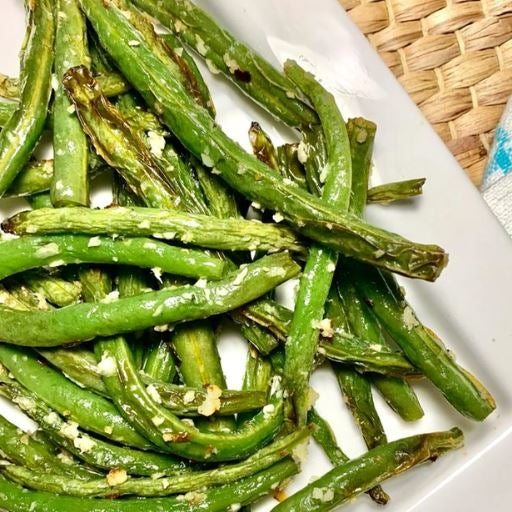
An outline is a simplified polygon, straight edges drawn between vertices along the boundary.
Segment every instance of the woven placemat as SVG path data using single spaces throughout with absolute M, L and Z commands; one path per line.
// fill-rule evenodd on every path
M 450 149 L 475 184 L 480 183 L 485 166 L 494 131 L 508 97 L 512 94 L 512 0 L 340 0 L 342 5 L 370 41 Z

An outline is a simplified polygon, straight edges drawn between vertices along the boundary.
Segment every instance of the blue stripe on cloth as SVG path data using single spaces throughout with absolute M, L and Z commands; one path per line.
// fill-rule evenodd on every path
M 494 142 L 490 152 L 489 159 L 485 172 L 482 184 L 482 190 L 486 189 L 492 184 L 508 173 L 512 172 L 512 98 L 508 103 L 498 126 L 496 130 Z
M 496 130 L 494 142 L 489 157 L 489 161 L 485 171 L 481 189 L 484 198 L 506 230 L 512 237 L 512 98 L 509 100 L 504 113 Z

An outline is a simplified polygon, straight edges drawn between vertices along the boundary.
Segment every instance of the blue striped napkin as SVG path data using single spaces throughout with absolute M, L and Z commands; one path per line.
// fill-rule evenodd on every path
M 512 96 L 508 102 L 502 117 L 496 130 L 495 139 L 489 157 L 489 161 L 486 168 L 481 188 L 482 194 L 489 206 L 503 225 L 508 233 L 512 236 Z

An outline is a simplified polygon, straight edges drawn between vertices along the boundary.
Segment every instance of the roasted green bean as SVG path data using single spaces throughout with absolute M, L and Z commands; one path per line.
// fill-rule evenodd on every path
M 53 105 L 53 126 L 54 170 L 51 187 L 51 197 L 53 205 L 57 207 L 66 206 L 87 206 L 89 202 L 88 169 L 88 147 L 86 137 L 82 130 L 74 109 L 63 87 L 62 82 L 63 77 L 68 68 L 79 65 L 90 66 L 90 59 L 87 50 L 85 19 L 78 6 L 78 0 L 55 0 L 56 21 L 55 44 L 55 61 L 54 66 L 57 83 Z
M 306 424 L 310 400 L 309 380 L 324 314 L 324 305 L 327 299 L 338 258 L 337 254 L 320 245 L 314 245 L 310 248 L 297 293 L 296 304 L 285 349 L 284 375 L 287 388 L 293 400 L 298 426 Z M 336 105 L 334 97 L 323 88 L 310 73 L 305 72 L 298 64 L 288 60 L 285 64 L 285 73 L 310 99 L 318 113 L 326 143 L 327 160 L 321 176 L 325 184 L 321 193 L 322 200 L 343 212 L 348 211 L 350 199 L 352 175 L 352 162 L 349 140 L 345 122 Z
M 30 433 L 22 431 L 0 415 L 0 449 L 3 455 L 12 463 L 19 464 L 31 469 L 55 472 L 60 475 L 65 475 L 69 478 L 76 478 L 81 480 L 93 477 L 93 473 L 71 461 L 65 462 L 63 455 L 58 453 L 58 449 L 53 445 L 45 435 L 39 432 Z
M 396 441 L 377 447 L 358 458 L 338 466 L 285 500 L 273 509 L 277 512 L 328 511 L 352 499 L 390 477 L 399 474 L 416 465 L 431 460 L 435 460 L 449 450 L 458 448 L 463 445 L 463 435 L 459 429 L 455 428 L 449 431 L 413 436 Z
M 215 73 L 221 72 L 239 88 L 274 115 L 293 127 L 317 122 L 315 114 L 300 97 L 300 93 L 290 80 L 265 60 L 235 38 L 226 30 L 218 26 L 212 18 L 195 4 L 187 0 L 181 0 L 170 2 L 152 2 L 145 0 L 134 0 L 133 3 L 156 18 L 199 54 L 206 62 L 210 70 Z
M 11 465 L 3 468 L 3 474 L 13 481 L 32 489 L 55 493 L 61 495 L 88 497 L 117 497 L 125 495 L 134 495 L 147 497 L 168 496 L 173 494 L 190 492 L 219 485 L 232 483 L 266 469 L 291 454 L 295 444 L 302 442 L 309 433 L 308 429 L 303 429 L 278 440 L 261 450 L 242 462 L 213 469 L 186 473 L 160 478 L 129 478 L 124 482 L 112 485 L 104 478 L 98 478 L 87 481 L 79 480 L 64 476 L 46 474 L 40 471 L 27 469 L 21 466 Z
M 418 319 L 411 306 L 407 303 L 398 286 L 392 279 L 370 268 L 353 265 L 354 281 L 365 301 L 371 304 L 372 309 L 407 357 L 443 394 L 448 401 L 462 414 L 474 420 L 482 421 L 495 409 L 496 403 L 486 388 L 472 375 L 456 363 L 453 357 L 433 331 L 425 327 Z
M 162 242 L 145 238 L 131 238 L 120 240 L 107 237 L 93 237 L 74 235 L 55 235 L 53 236 L 28 236 L 0 242 L 0 279 L 30 269 L 46 266 L 55 267 L 72 263 L 96 263 L 130 265 L 156 269 L 156 272 L 168 272 L 189 277 L 217 279 L 225 275 L 226 263 L 212 257 L 201 251 L 174 247 Z
M 199 506 L 210 512 L 223 512 L 230 507 L 234 510 L 243 505 L 250 503 L 267 494 L 296 473 L 298 469 L 296 464 L 288 458 L 265 470 L 243 479 L 233 484 L 209 488 L 204 491 L 193 492 L 175 497 L 122 500 L 102 499 L 89 499 L 61 496 L 55 494 L 37 491 L 28 491 L 0 477 L 0 506 L 11 512 L 25 512 L 32 507 L 32 512 L 148 512 L 190 512 L 192 506 Z
M 153 56 L 147 40 L 129 22 L 131 12 L 117 6 L 112 0 L 108 0 L 108 10 L 103 0 L 80 0 L 86 15 L 96 31 L 101 43 L 113 58 L 119 67 L 153 110 L 161 115 L 162 119 L 187 149 L 221 177 L 232 187 L 253 201 L 273 210 L 299 228 L 304 234 L 345 254 L 399 273 L 434 281 L 448 260 L 443 250 L 436 246 L 415 244 L 398 236 L 371 226 L 349 215 L 344 215 L 303 190 L 297 185 L 286 183 L 281 177 L 234 142 L 213 122 L 207 111 L 198 106 L 189 96 L 178 79 L 165 71 Z M 83 70 L 75 69 L 68 75 L 76 80 L 83 80 Z M 128 42 L 135 38 L 141 42 L 137 47 L 130 47 Z
M 373 203 L 388 204 L 394 202 L 406 200 L 422 194 L 426 178 L 418 178 L 418 179 L 414 179 L 388 183 L 373 187 L 368 190 L 367 199 L 368 203 Z
M 42 400 L 59 413 L 67 416 L 92 432 L 108 437 L 112 440 L 132 446 L 145 449 L 152 446 L 132 428 L 119 414 L 114 406 L 110 402 L 96 394 L 81 388 L 67 379 L 63 375 L 47 366 L 40 364 L 36 354 L 29 350 L 2 344 L 0 348 L 0 362 L 13 374 L 15 379 Z
M 5 375 L 0 374 L 0 393 L 13 401 L 16 405 L 41 426 L 54 443 L 93 467 L 109 470 L 116 467 L 129 471 L 131 475 L 151 476 L 157 474 L 167 475 L 189 470 L 191 468 L 182 460 L 176 459 L 171 456 L 146 451 L 142 451 L 114 444 L 90 435 L 75 422 L 64 419 L 36 396 Z M 107 426 L 105 435 L 109 434 L 111 426 Z
M 205 215 L 189 214 L 167 210 L 137 207 L 125 208 L 111 208 L 104 210 L 98 210 L 75 207 L 73 208 L 45 209 L 20 213 L 4 222 L 2 226 L 4 231 L 19 234 L 78 233 L 96 235 L 150 236 L 167 240 L 174 240 L 188 244 L 207 248 L 231 251 L 242 250 L 256 250 L 267 251 L 288 250 L 296 252 L 303 252 L 303 247 L 294 232 L 284 226 L 262 223 L 256 220 L 234 219 L 229 218 L 221 219 Z
M 4 126 L 0 134 L 0 197 L 3 196 L 13 181 L 28 161 L 41 135 L 46 121 L 51 89 L 51 76 L 53 60 L 54 22 L 52 3 L 48 0 L 39 0 L 35 2 L 26 2 L 28 13 L 28 26 L 22 53 L 20 80 L 21 87 L 20 94 L 20 102 Z

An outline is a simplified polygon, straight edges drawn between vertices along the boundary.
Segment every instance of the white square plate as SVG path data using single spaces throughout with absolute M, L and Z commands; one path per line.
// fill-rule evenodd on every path
M 459 362 L 475 373 L 489 388 L 497 400 L 498 410 L 482 424 L 467 421 L 449 408 L 439 393 L 426 383 L 415 386 L 426 413 L 424 419 L 412 425 L 406 424 L 389 412 L 379 396 L 375 396 L 389 439 L 459 425 L 466 433 L 466 446 L 431 465 L 425 465 L 384 484 L 392 499 L 386 510 L 390 512 L 430 512 L 434 510 L 457 512 L 509 511 L 512 494 L 510 482 L 512 446 L 512 397 L 510 380 L 512 359 L 512 243 L 444 145 L 383 63 L 335 0 L 236 0 L 199 0 L 200 4 L 235 34 L 276 64 L 289 57 L 295 58 L 315 72 L 335 95 L 346 117 L 360 115 L 376 121 L 378 128 L 373 179 L 376 183 L 423 176 L 428 177 L 424 196 L 409 205 L 369 208 L 368 217 L 373 222 L 417 241 L 440 243 L 450 254 L 450 263 L 436 284 L 401 280 L 406 286 L 409 299 L 423 321 L 435 330 L 458 357 Z M 275 122 L 244 98 L 221 78 L 205 74 L 211 86 L 221 123 L 227 132 L 248 148 L 247 130 L 252 120 L 259 120 L 273 137 L 290 136 L 286 131 L 274 129 Z M 313 385 L 320 394 L 317 407 L 330 421 L 344 450 L 352 457 L 365 451 L 362 442 L 345 408 L 334 380 L 327 370 L 320 370 L 313 378 Z M 0 23 L 0 72 L 17 74 L 17 54 L 23 36 L 24 22 L 21 0 L 2 0 Z M 224 339 L 221 348 L 230 387 L 239 386 L 243 369 L 239 362 L 245 356 L 244 347 L 234 339 Z M 319 450 L 312 446 L 302 474 L 288 490 L 293 490 L 330 468 Z M 364 496 L 346 508 L 360 512 L 380 509 Z M 254 510 L 270 510 L 272 503 L 269 498 Z M 17 205 L 3 201 L 0 216 Z M 12 415 L 4 403 L 2 414 Z

